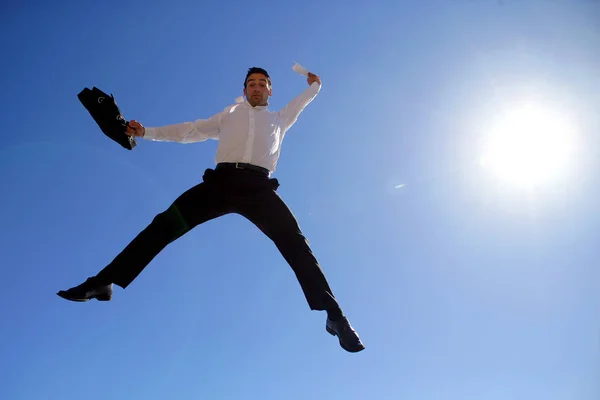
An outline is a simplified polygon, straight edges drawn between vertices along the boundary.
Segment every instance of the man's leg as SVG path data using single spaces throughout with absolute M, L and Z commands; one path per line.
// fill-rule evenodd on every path
M 178 197 L 166 210 L 155 216 L 149 225 L 144 229 L 115 257 L 113 261 L 95 276 L 77 287 L 57 293 L 61 297 L 76 301 L 86 301 L 90 295 L 99 299 L 108 300 L 110 296 L 101 298 L 93 295 L 97 287 L 109 285 L 113 283 L 123 288 L 127 287 L 166 246 L 182 236 L 198 225 L 228 212 L 228 207 L 220 190 L 214 185 L 203 182 L 188 190 Z
M 267 189 L 262 191 L 236 207 L 236 211 L 253 223 L 272 240 L 294 272 L 300 284 L 310 308 L 314 310 L 324 310 L 328 313 L 327 328 L 328 332 L 339 337 L 341 346 L 349 352 L 355 352 L 363 350 L 364 346 L 342 311 L 336 300 L 320 266 L 299 226 L 297 221 L 290 209 L 274 190 Z
M 155 216 L 151 223 L 134 238 L 115 259 L 100 272 L 97 277 L 115 284 L 123 288 L 127 287 L 158 254 L 168 245 L 182 236 L 198 225 L 225 214 L 227 209 L 220 193 L 211 186 L 204 183 L 200 183 L 182 194 L 163 212 Z
M 294 272 L 300 284 L 309 306 L 313 310 L 324 310 L 336 317 L 341 317 L 342 313 L 323 272 L 309 245 L 308 241 L 303 234 L 294 215 L 274 190 L 265 190 L 250 198 L 243 204 L 239 205 L 237 211 L 255 225 L 272 240 Z

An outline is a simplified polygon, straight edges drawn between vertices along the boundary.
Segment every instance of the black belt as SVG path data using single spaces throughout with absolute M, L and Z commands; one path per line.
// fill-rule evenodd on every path
M 242 169 L 249 170 L 263 174 L 270 177 L 270 172 L 268 169 L 258 166 L 252 164 L 237 162 L 224 162 L 216 164 L 216 169 Z

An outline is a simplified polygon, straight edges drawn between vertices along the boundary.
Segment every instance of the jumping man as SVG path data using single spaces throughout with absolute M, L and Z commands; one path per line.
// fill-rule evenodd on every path
M 269 98 L 272 94 L 271 78 L 263 68 L 253 67 L 248 70 L 244 83 L 243 93 L 245 98 L 209 118 L 159 127 L 145 127 L 137 121 L 131 120 L 126 134 L 152 141 L 188 143 L 202 142 L 211 139 L 219 141 L 215 159 L 217 167 L 205 170 L 202 182 L 181 194 L 167 209 L 160 213 L 102 270 L 79 285 L 56 294 L 67 300 L 83 302 L 94 298 L 100 301 L 111 301 L 114 284 L 125 289 L 165 247 L 200 224 L 230 213 L 236 213 L 246 218 L 272 240 L 295 274 L 311 310 L 327 311 L 326 331 L 338 338 L 342 348 L 349 352 L 359 352 L 365 348 L 337 301 L 293 214 L 276 192 L 279 184 L 271 175 L 275 170 L 284 136 L 296 121 L 302 111 L 321 91 L 321 77 L 308 72 L 306 89 L 279 111 L 268 110 Z

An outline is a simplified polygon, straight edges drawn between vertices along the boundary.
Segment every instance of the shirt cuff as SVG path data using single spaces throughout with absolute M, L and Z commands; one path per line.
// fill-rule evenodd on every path
M 145 133 L 143 137 L 143 139 L 149 140 L 153 140 L 155 138 L 156 128 L 148 127 L 145 128 Z

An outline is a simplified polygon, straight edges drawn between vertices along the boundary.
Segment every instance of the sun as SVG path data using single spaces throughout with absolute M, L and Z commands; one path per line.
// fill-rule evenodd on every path
M 550 184 L 566 174 L 572 161 L 572 152 L 574 143 L 573 134 L 573 127 L 567 122 L 566 118 L 557 112 L 534 105 L 527 105 L 508 111 L 493 125 L 486 135 L 483 153 L 480 160 L 482 165 L 497 177 L 505 182 L 527 188 L 543 185 Z

